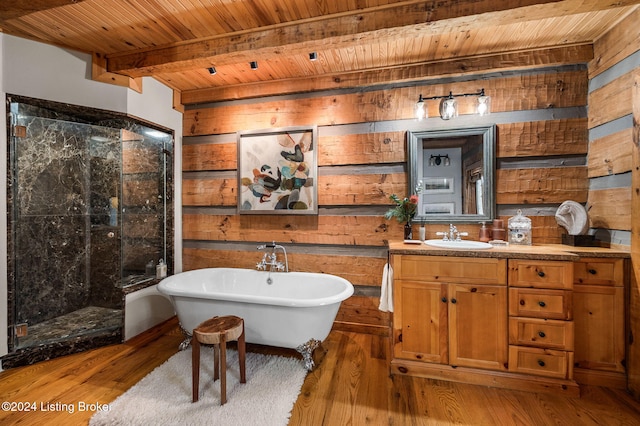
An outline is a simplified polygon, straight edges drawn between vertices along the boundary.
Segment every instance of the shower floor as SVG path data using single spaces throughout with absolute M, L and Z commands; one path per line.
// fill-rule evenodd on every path
M 101 307 L 89 306 L 69 313 L 40 323 L 28 326 L 28 331 L 26 336 L 18 338 L 17 348 L 23 348 L 57 342 L 80 337 L 98 335 L 108 330 L 110 331 L 123 327 L 123 321 L 122 310 Z

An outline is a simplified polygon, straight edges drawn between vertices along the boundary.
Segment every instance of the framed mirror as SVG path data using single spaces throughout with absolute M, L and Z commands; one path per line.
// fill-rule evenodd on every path
M 414 222 L 435 223 L 457 223 L 490 222 L 495 216 L 495 125 L 485 126 L 407 132 L 408 176 L 408 193 L 419 195 L 419 202 Z

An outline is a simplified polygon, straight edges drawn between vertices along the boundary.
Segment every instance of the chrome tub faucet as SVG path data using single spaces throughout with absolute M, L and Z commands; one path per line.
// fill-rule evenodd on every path
M 256 263 L 256 269 L 266 271 L 267 269 L 270 271 L 282 271 L 287 272 L 289 271 L 287 254 L 285 248 L 281 245 L 276 244 L 274 240 L 274 242 L 261 245 L 256 248 L 259 250 L 272 249 L 271 253 L 265 252 L 260 262 Z M 278 261 L 277 257 L 277 253 L 278 249 L 282 251 L 284 256 L 284 262 Z

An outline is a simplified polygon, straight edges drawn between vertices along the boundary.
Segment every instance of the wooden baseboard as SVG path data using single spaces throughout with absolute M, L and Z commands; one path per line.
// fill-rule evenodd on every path
M 464 367 L 454 367 L 447 365 L 433 364 L 407 360 L 391 360 L 391 374 L 407 375 L 426 378 L 443 380 L 470 384 L 541 393 L 551 393 L 574 397 L 580 397 L 580 389 L 576 381 L 551 378 L 546 378 L 521 374 L 498 371 L 483 370 Z
M 627 389 L 627 379 L 626 374 L 619 372 L 614 372 L 602 371 L 578 368 L 574 368 L 574 377 L 577 383 L 582 384 L 618 389 Z

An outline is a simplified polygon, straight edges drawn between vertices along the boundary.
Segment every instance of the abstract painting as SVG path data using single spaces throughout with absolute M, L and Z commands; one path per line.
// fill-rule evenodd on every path
M 243 131 L 237 133 L 238 151 L 238 210 L 240 214 L 318 214 L 317 195 L 317 126 Z

